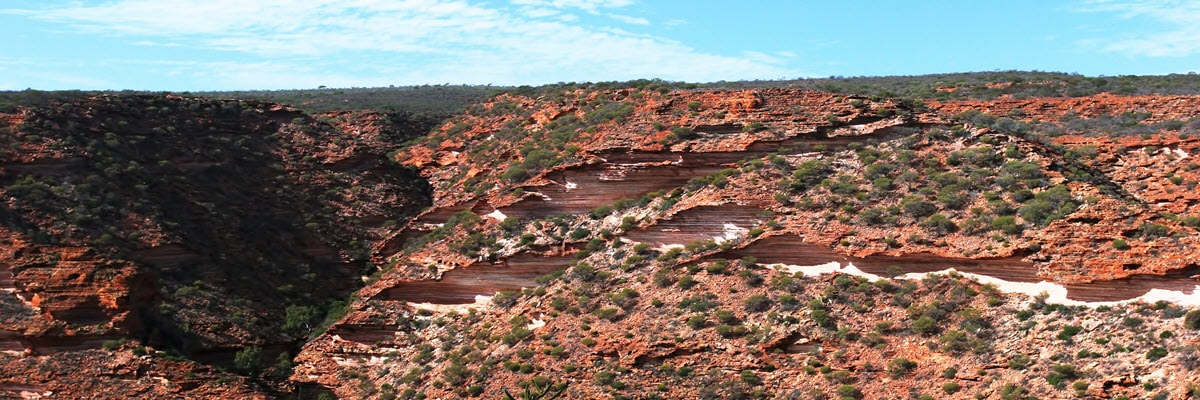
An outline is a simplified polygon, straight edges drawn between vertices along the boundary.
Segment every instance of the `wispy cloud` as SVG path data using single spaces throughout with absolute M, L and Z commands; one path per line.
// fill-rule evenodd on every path
M 1155 1 L 1151 0 L 1133 1 L 1092 0 L 1082 3 L 1077 12 L 1098 12 L 1119 14 L 1123 19 L 1145 18 L 1150 20 L 1157 26 L 1157 30 L 1119 38 L 1088 39 L 1080 43 L 1087 47 L 1097 48 L 1103 51 L 1139 56 L 1162 57 L 1179 57 L 1200 54 L 1200 7 L 1200 3 L 1189 1 Z
M 35 9 L 0 10 L 82 33 L 100 35 L 132 43 L 155 44 L 222 52 L 250 61 L 241 63 L 210 64 L 241 72 L 213 71 L 226 85 L 248 83 L 255 87 L 301 87 L 321 84 L 347 86 L 357 83 L 431 83 L 435 82 L 511 84 L 632 79 L 646 77 L 695 81 L 796 76 L 784 58 L 706 53 L 672 39 L 603 25 L 605 18 L 578 22 L 572 13 L 578 12 L 605 17 L 630 29 L 650 24 L 645 18 L 627 15 L 631 0 L 516 0 L 501 5 L 454 0 L 117 0 L 95 5 L 81 5 L 75 2 Z
M 84 63 L 79 60 L 14 56 L 0 59 L 0 75 L 5 81 L 0 86 L 0 90 L 19 90 L 31 87 L 41 89 L 45 89 L 29 82 L 38 82 L 51 81 L 62 83 L 58 88 L 89 88 L 93 89 L 114 88 L 114 82 L 103 77 L 92 76 L 84 72 L 85 68 L 81 68 Z M 87 65 L 92 68 L 96 65 Z
M 646 18 L 630 16 L 626 15 L 609 13 L 605 15 L 616 20 L 629 24 L 640 25 L 650 25 L 650 21 Z
M 559 8 L 577 8 L 589 12 L 596 12 L 600 9 L 607 8 L 618 8 L 627 6 L 633 4 L 632 0 L 513 0 L 511 3 L 521 5 L 530 5 Z
M 536 7 L 536 9 L 543 13 L 547 12 L 554 13 L 566 9 L 577 9 L 595 15 L 602 15 L 627 24 L 642 25 L 649 25 L 650 21 L 646 18 L 617 13 L 613 13 L 601 12 L 602 9 L 612 9 L 625 7 L 634 3 L 630 0 L 512 0 L 511 3 L 516 5 Z
M 160 42 L 148 40 L 141 40 L 132 43 L 136 45 L 147 46 L 174 47 L 178 47 L 182 46 L 178 43 L 168 42 Z

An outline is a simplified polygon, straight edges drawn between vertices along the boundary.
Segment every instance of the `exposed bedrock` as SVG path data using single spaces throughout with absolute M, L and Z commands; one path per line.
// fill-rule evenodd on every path
M 1037 282 L 1036 269 L 1033 263 L 1024 261 L 1019 256 L 988 259 L 948 258 L 926 253 L 907 254 L 900 256 L 875 255 L 866 257 L 853 257 L 837 253 L 829 248 L 805 242 L 801 237 L 794 235 L 780 235 L 762 239 L 743 248 L 723 253 L 716 257 L 737 258 L 752 256 L 760 263 L 798 265 L 803 266 L 818 265 L 835 261 L 841 263 L 852 263 L 862 271 L 878 275 L 889 275 L 897 273 L 920 273 L 938 271 L 953 268 L 961 272 L 975 273 L 1015 282 Z
M 538 277 L 564 269 L 573 258 L 566 256 L 546 256 L 524 253 L 496 262 L 480 262 L 464 268 L 458 268 L 445 272 L 439 280 L 404 282 L 383 291 L 374 298 L 384 300 L 399 300 L 416 303 L 453 304 L 463 304 L 474 303 L 477 296 L 489 296 L 501 291 L 519 290 L 524 287 L 532 287 L 538 284 L 534 281 Z
M 1085 301 L 1117 301 L 1131 299 L 1145 294 L 1153 289 L 1181 292 L 1186 295 L 1192 295 L 1200 284 L 1200 266 L 1190 265 L 1182 269 L 1172 271 L 1162 275 L 1141 274 L 1119 279 L 1098 281 L 1085 284 L 1071 284 L 1065 285 L 1068 290 L 1068 297 L 1074 300 Z
M 4 263 L 0 263 L 0 291 L 11 291 L 15 289 L 13 278 L 13 274 L 11 268 L 8 264 Z
M 1024 261 L 1020 255 L 1001 258 L 986 258 L 978 259 L 943 257 L 927 253 L 906 254 L 901 256 L 874 255 L 865 257 L 855 257 L 839 254 L 828 248 L 804 242 L 801 237 L 793 235 L 781 235 L 762 239 L 743 248 L 717 254 L 714 258 L 731 258 L 754 257 L 759 263 L 807 266 L 819 265 L 835 261 L 843 264 L 850 263 L 864 272 L 882 276 L 890 276 L 903 273 L 921 273 L 941 271 L 952 268 L 960 272 L 982 275 L 1014 283 L 1035 283 L 1043 281 L 1037 277 L 1037 269 L 1032 262 Z M 1089 302 L 1121 301 L 1137 298 L 1154 289 L 1174 291 L 1190 294 L 1200 285 L 1200 266 L 1193 265 L 1164 275 L 1135 275 L 1128 278 L 1099 281 L 1083 284 L 1066 284 L 1067 299 Z
M 764 210 L 760 208 L 733 204 L 716 206 L 701 206 L 682 211 L 666 219 L 660 220 L 654 225 L 627 233 L 624 237 L 635 242 L 642 242 L 657 246 L 685 244 L 697 241 L 715 239 L 730 240 L 744 235 L 746 231 L 756 226 L 764 220 L 763 214 Z
M 498 210 L 508 217 L 535 219 L 560 214 L 577 214 L 624 199 L 637 198 L 652 192 L 680 187 L 692 179 L 701 178 L 727 168 L 736 166 L 738 162 L 773 154 L 796 154 L 816 151 L 829 152 L 843 150 L 852 144 L 872 140 L 882 141 L 898 138 L 910 133 L 901 128 L 919 128 L 930 124 L 907 122 L 901 118 L 864 117 L 835 128 L 824 127 L 783 139 L 756 141 L 737 151 L 693 152 L 610 150 L 597 154 L 602 162 L 552 171 L 543 176 L 550 184 L 522 187 L 526 194 L 523 199 L 506 206 L 492 207 L 485 201 L 475 201 L 445 206 L 428 211 L 411 222 L 405 230 L 381 250 L 385 254 L 395 253 L 404 242 L 423 235 L 445 222 L 455 213 L 470 209 L 477 214 L 486 214 Z

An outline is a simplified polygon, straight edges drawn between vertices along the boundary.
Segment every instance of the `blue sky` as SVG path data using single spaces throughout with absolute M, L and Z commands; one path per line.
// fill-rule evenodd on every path
M 1187 73 L 1200 69 L 1200 2 L 1075 0 L 1069 1 L 781 1 L 517 0 L 115 0 L 99 1 L 7 0 L 0 5 L 0 90 L 41 89 L 121 89 L 178 91 L 376 86 L 448 83 L 510 85 L 656 78 L 697 82 L 832 76 L 897 75 L 1020 69 L 1100 75 Z

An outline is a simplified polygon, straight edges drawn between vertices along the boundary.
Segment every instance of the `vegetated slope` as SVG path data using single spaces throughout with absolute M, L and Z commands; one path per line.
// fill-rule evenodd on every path
M 861 96 L 945 101 L 952 100 L 991 100 L 1002 98 L 1084 97 L 1104 93 L 1123 95 L 1200 95 L 1200 76 L 1189 74 L 1105 76 L 1091 77 L 1070 73 L 1010 70 L 903 76 L 802 78 L 789 80 L 723 81 L 704 83 L 675 82 L 656 79 L 639 79 L 621 82 L 570 82 L 531 87 L 451 85 L 433 85 L 362 88 L 328 88 L 281 90 L 259 90 L 187 93 L 188 97 L 231 98 L 289 104 L 310 113 L 353 110 L 391 110 L 441 118 L 455 114 L 470 105 L 502 92 L 533 97 L 576 89 L 603 90 L 630 88 L 653 90 L 691 89 L 730 90 L 761 88 L 785 88 L 822 91 Z M 68 99 L 115 93 L 92 91 L 45 91 L 29 89 L 21 91 L 0 91 L 0 112 L 11 112 L 17 105 L 38 106 Z M 163 94 L 122 90 L 121 94 Z
M 295 90 L 211 92 L 194 93 L 200 96 L 222 98 L 250 99 L 291 105 L 311 113 L 358 110 L 395 111 L 411 113 L 426 117 L 441 119 L 457 113 L 469 105 L 483 101 L 498 90 L 490 86 L 468 85 L 424 85 L 416 86 L 365 88 L 326 88 Z
M 122 364 L 133 375 L 118 380 L 165 374 L 167 381 L 130 387 L 130 393 L 153 389 L 166 393 L 241 397 L 249 390 L 231 386 L 223 396 L 163 361 L 135 357 L 149 346 L 171 357 L 183 357 L 255 374 L 272 363 L 286 377 L 292 347 L 320 322 L 328 306 L 360 286 L 362 273 L 369 272 L 368 250 L 394 226 L 430 203 L 429 186 L 412 171 L 389 160 L 386 155 L 397 144 L 427 132 L 429 125 L 400 113 L 343 112 L 312 116 L 286 106 L 254 101 L 214 100 L 161 95 L 102 95 L 4 114 L 0 135 L 0 184 L 4 206 L 0 214 L 0 260 L 5 316 L 0 334 L 5 385 L 71 397 L 106 386 L 102 383 L 81 384 L 49 374 L 20 372 L 35 368 L 90 368 L 89 362 Z M 186 367 L 215 379 L 216 373 L 194 365 Z M 101 347 L 122 353 L 108 355 Z
M 872 282 L 848 275 L 807 276 L 790 266 L 852 261 L 860 270 L 882 276 L 954 268 L 1027 284 L 1042 279 L 1066 283 L 1070 300 L 1126 300 L 1153 288 L 1191 291 L 1197 271 L 1196 148 L 1196 98 L 1160 96 L 1019 99 L 1034 93 L 1088 93 L 1105 85 L 1093 78 L 1020 74 L 997 83 L 969 73 L 964 76 L 812 80 L 839 91 L 974 100 L 901 100 L 789 89 L 670 91 L 671 83 L 647 80 L 627 89 L 616 83 L 519 89 L 467 109 L 426 136 L 431 118 L 404 113 L 332 112 L 315 116 L 266 102 L 130 94 L 50 100 L 2 116 L 4 206 L 0 257 L 2 394 L 22 395 L 235 398 L 284 395 L 292 345 L 313 328 L 323 333 L 307 345 L 291 378 L 306 399 L 325 386 L 343 397 L 498 397 L 526 386 L 565 386 L 569 397 L 886 397 L 901 393 L 958 397 L 1175 396 L 1195 391 L 1197 314 L 1166 303 L 1087 309 L 1054 305 L 951 277 Z M 341 314 L 336 300 L 361 284 L 360 275 L 382 268 Z M 1142 92 L 1146 79 L 1113 79 Z M 180 357 L 234 369 L 242 378 Z M 317 327 L 328 306 L 334 325 Z
M 327 386 L 343 397 L 497 397 L 529 387 L 564 387 L 569 398 L 681 398 L 949 396 L 953 397 L 1182 396 L 1195 390 L 1197 318 L 1168 303 L 1087 308 L 1052 305 L 950 275 L 916 281 L 864 279 L 846 275 L 807 276 L 790 266 L 849 260 L 879 276 L 953 268 L 1017 281 L 1082 282 L 1165 275 L 1186 288 L 1200 253 L 1194 202 L 1186 189 L 1195 185 L 1195 168 L 1177 165 L 1197 148 L 1187 113 L 1104 96 L 1105 111 L 1062 119 L 1037 114 L 1056 103 L 1034 101 L 1003 118 L 975 113 L 928 111 L 913 103 L 796 90 L 688 91 L 625 90 L 569 91 L 532 98 L 511 94 L 467 111 L 397 157 L 418 168 L 434 187 L 434 205 L 376 252 L 385 272 L 360 292 L 346 316 L 301 352 L 293 379 Z M 1149 135 L 1090 138 L 1092 121 L 1146 113 L 1125 128 L 1150 129 Z M 1119 285 L 1098 295 L 1076 284 L 1085 301 L 1137 297 L 1150 286 Z M 1200 106 L 1200 98 L 1179 98 L 1180 111 Z M 1138 152 L 1116 152 L 1116 146 L 1166 146 Z M 495 293 L 490 304 L 475 300 Z
M 1005 71 L 971 72 L 905 76 L 853 77 L 833 76 L 825 78 L 808 78 L 792 80 L 779 80 L 719 82 L 694 85 L 690 87 L 710 89 L 778 88 L 782 87 L 868 96 L 946 101 L 951 100 L 993 100 L 1007 98 L 1085 97 L 1105 93 L 1121 95 L 1200 95 L 1200 76 L 1190 74 L 1102 76 L 1091 77 L 1070 73 L 1010 70 Z

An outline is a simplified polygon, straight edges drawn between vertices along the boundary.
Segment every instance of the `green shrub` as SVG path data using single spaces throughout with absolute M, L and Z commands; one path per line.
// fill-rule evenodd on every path
M 1014 216 L 999 216 L 992 220 L 990 224 L 991 229 L 995 230 L 999 230 L 1007 234 L 1019 234 L 1023 228 L 1017 224 Z
M 532 331 L 523 325 L 516 325 L 508 332 L 503 335 L 502 340 L 506 345 L 512 346 L 528 337 L 532 335 Z
M 1146 358 L 1151 361 L 1156 361 L 1162 358 L 1167 356 L 1168 352 L 1167 348 L 1161 347 L 1155 347 L 1147 352 Z
M 502 291 L 495 294 L 492 299 L 492 304 L 501 308 L 508 308 L 516 304 L 520 297 L 520 293 L 516 291 Z
M 921 226 L 931 230 L 938 235 L 942 235 L 954 232 L 958 230 L 958 226 L 954 222 L 944 215 L 939 213 L 935 213 L 922 222 Z
M 756 287 L 761 286 L 764 281 L 763 276 L 757 273 L 750 269 L 744 269 L 738 272 L 738 276 L 742 278 L 743 282 L 747 285 L 751 287 Z
M 907 375 L 918 366 L 916 363 L 906 358 L 896 358 L 889 362 L 887 369 L 890 376 L 894 378 L 899 378 Z
M 520 240 L 517 246 L 526 246 L 535 243 L 537 236 L 531 233 L 525 233 L 520 236 Z M 516 218 L 510 218 L 514 220 Z
M 701 314 L 695 314 L 688 318 L 687 324 L 694 329 L 702 329 L 706 324 L 706 319 L 705 315 Z
M 924 335 L 928 335 L 936 332 L 938 329 L 936 320 L 928 316 L 922 316 L 912 322 L 911 328 L 914 333 Z
M 1192 330 L 1200 330 L 1200 309 L 1196 309 L 1188 312 L 1184 316 L 1183 324 L 1185 328 Z
M 1013 383 L 1006 383 L 1002 388 L 1000 392 L 1000 398 L 1003 400 L 1019 400 L 1031 398 L 1028 394 L 1028 389 Z
M 576 240 L 580 240 L 587 237 L 591 234 L 590 230 L 581 227 L 573 230 L 569 235 L 571 239 Z
M 604 386 L 611 385 L 616 379 L 616 373 L 606 370 L 596 372 L 593 376 L 594 382 L 600 385 Z
M 740 373 L 740 377 L 743 382 L 749 385 L 753 386 L 757 386 L 762 384 L 762 379 L 756 375 L 753 370 L 742 370 Z
M 686 298 L 680 301 L 678 305 L 679 309 L 686 309 L 695 312 L 701 312 L 709 310 L 720 304 L 712 300 L 712 294 L 705 294 Z
M 861 391 L 856 387 L 852 385 L 842 385 L 837 388 L 837 392 L 838 396 L 844 398 L 857 399 L 862 397 Z
M 106 350 L 116 350 L 122 346 L 126 343 L 126 339 L 120 339 L 118 340 L 108 340 L 103 342 L 102 347 Z
M 592 265 L 586 263 L 580 262 L 571 269 L 571 277 L 580 281 L 590 281 L 596 277 L 597 271 Z
M 833 170 L 828 163 L 818 160 L 809 160 L 803 162 L 798 165 L 792 175 L 791 189 L 798 192 L 806 190 L 814 186 Z
M 697 283 L 691 275 L 685 275 L 680 276 L 676 284 L 683 289 L 689 289 L 697 284 Z
M 721 259 L 717 260 L 705 267 L 705 271 L 710 274 L 724 274 L 728 272 L 728 260 Z
M 1016 370 L 1025 370 L 1030 365 L 1031 361 L 1030 356 L 1023 354 L 1017 354 L 1008 360 L 1008 368 Z
M 609 299 L 622 308 L 629 309 L 636 305 L 637 300 L 640 295 L 637 291 L 631 288 L 626 288 L 609 294 Z
M 613 208 L 608 205 L 602 205 L 597 207 L 590 210 L 588 214 L 589 218 L 596 220 L 600 219 L 613 212 Z
M 1077 206 L 1067 187 L 1062 185 L 1058 185 L 1037 193 L 1032 200 L 1023 205 L 1018 212 L 1020 216 L 1029 222 L 1040 226 L 1044 226 L 1073 212 Z
M 528 171 L 523 167 L 519 165 L 511 165 L 501 176 L 501 178 L 507 181 L 512 182 L 519 182 L 524 181 L 530 178 Z
M 1078 375 L 1075 366 L 1068 364 L 1056 364 L 1051 368 L 1051 372 L 1047 376 L 1047 381 L 1053 386 L 1061 389 L 1067 380 L 1075 379 Z
M 941 350 L 953 353 L 960 353 L 966 351 L 972 346 L 972 342 L 965 332 L 958 330 L 952 330 L 941 336 L 939 340 L 942 343 Z
M 674 247 L 666 252 L 661 254 L 657 259 L 658 261 L 667 262 L 676 260 L 683 253 L 683 249 L 678 247 Z
M 936 205 L 930 202 L 925 201 L 919 196 L 906 196 L 901 202 L 901 206 L 906 214 L 910 215 L 913 219 L 921 219 L 933 215 L 937 210 Z
M 1020 189 L 1010 193 L 1010 196 L 1014 202 L 1015 201 L 1019 203 L 1024 203 L 1034 197 L 1034 193 L 1028 189 Z
M 625 231 L 629 231 L 633 229 L 637 228 L 638 224 L 637 218 L 630 216 L 624 216 L 620 226 L 620 230 Z
M 745 300 L 744 306 L 747 311 L 754 312 L 759 312 L 764 311 L 770 308 L 773 302 L 765 295 L 757 294 L 751 296 Z
M 1085 394 L 1087 390 L 1090 386 L 1088 382 L 1080 380 L 1076 381 L 1072 384 L 1072 388 L 1077 392 L 1077 394 L 1081 395 Z
M 676 137 L 681 140 L 687 140 L 692 139 L 698 137 L 698 134 L 690 128 L 684 127 L 674 127 L 671 132 Z
M 285 311 L 285 320 L 281 328 L 284 332 L 294 336 L 300 336 L 306 334 L 311 327 L 315 324 L 321 315 L 315 307 L 298 305 L 289 305 Z
M 1140 237 L 1150 239 L 1168 236 L 1170 233 L 1169 228 L 1161 224 L 1143 223 L 1138 230 L 1138 234 Z
M 1038 165 L 1021 161 L 1014 160 L 1006 163 L 1002 168 L 1002 173 L 1014 176 L 1019 179 L 1028 180 L 1044 179 L 1044 174 Z
M 716 314 L 718 321 L 724 324 L 735 324 L 738 322 L 736 316 L 731 311 L 722 309 L 716 311 Z
M 593 311 L 593 314 L 600 318 L 608 320 L 614 320 L 617 316 L 620 310 L 617 308 L 601 308 Z
M 1061 331 L 1058 333 L 1057 338 L 1060 340 L 1069 340 L 1081 331 L 1083 327 L 1076 325 L 1068 325 L 1063 327 Z
M 251 345 L 244 348 L 236 353 L 234 357 L 234 369 L 240 373 L 250 376 L 257 375 L 265 366 L 265 362 L 263 359 L 263 352 L 261 347 Z
M 830 329 L 836 328 L 836 322 L 830 313 L 826 310 L 822 308 L 812 309 L 810 313 L 812 320 L 820 326 L 825 328 Z

